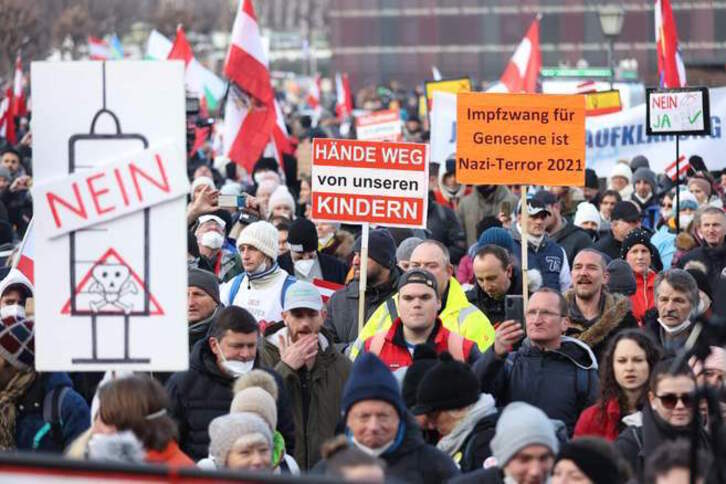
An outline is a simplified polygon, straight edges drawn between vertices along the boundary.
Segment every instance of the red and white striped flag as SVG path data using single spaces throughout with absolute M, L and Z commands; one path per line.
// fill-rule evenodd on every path
M 339 284 L 332 282 L 314 278 L 312 282 L 314 286 L 318 289 L 320 293 L 324 303 L 327 303 L 331 296 L 337 291 L 345 287 L 344 285 Z
M 283 154 L 294 154 L 295 150 L 296 140 L 290 136 L 284 121 L 284 115 L 280 106 L 276 99 L 274 103 L 276 118 L 276 123 L 273 129 L 273 140 L 279 166 L 283 169 Z
M 537 85 L 537 81 L 542 65 L 539 38 L 539 25 L 540 15 L 532 23 L 524 37 L 515 51 L 500 79 L 500 83 L 506 87 L 506 91 L 514 93 L 525 92 L 531 93 L 536 92 Z
M 224 75 L 244 92 L 240 92 L 230 84 L 225 111 L 225 122 L 224 139 L 226 155 L 249 172 L 272 137 L 276 119 L 274 100 L 274 92 L 270 80 L 267 57 L 264 51 L 255 13 L 251 0 L 243 0 L 241 7 L 236 16 L 232 32 L 230 48 L 225 62 Z
M 27 110 L 23 86 L 23 78 L 21 57 L 19 54 L 16 59 L 13 87 L 13 116 L 23 116 L 27 115 Z
M 676 25 L 670 3 L 670 0 L 656 0 L 654 12 L 655 16 L 655 34 L 659 80 L 660 87 L 669 88 L 677 88 L 686 86 L 686 75 L 685 68 L 679 49 Z
M 685 155 L 680 155 L 678 159 L 678 173 L 676 173 L 676 161 L 673 162 L 666 167 L 665 170 L 666 175 L 674 182 L 677 178 L 684 178 L 688 171 L 691 167 L 690 162 L 686 159 Z
M 13 145 L 17 143 L 17 139 L 15 127 L 15 118 L 13 110 L 13 92 L 11 88 L 6 88 L 5 96 L 0 103 L 0 136 L 6 139 L 9 144 Z
M 320 75 L 316 75 L 314 81 L 310 83 L 307 94 L 306 99 L 307 104 L 313 109 L 316 110 L 320 109 L 321 105 Z
M 33 222 L 32 218 L 26 230 L 19 252 L 16 255 L 14 260 L 13 267 L 18 270 L 34 285 L 34 247 L 33 226 Z
M 336 96 L 337 94 L 336 110 L 337 118 L 342 119 L 351 115 L 353 107 L 352 96 L 350 89 L 349 81 L 347 73 L 342 74 L 337 73 L 335 78 L 336 82 Z
M 88 44 L 89 56 L 91 60 L 108 60 L 112 58 L 111 49 L 107 41 L 97 38 L 93 36 L 88 36 Z

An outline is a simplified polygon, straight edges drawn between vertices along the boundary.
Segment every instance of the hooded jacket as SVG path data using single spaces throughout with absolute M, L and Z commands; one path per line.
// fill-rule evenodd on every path
M 491 347 L 474 365 L 473 370 L 481 382 L 483 392 L 492 394 L 501 408 L 513 401 L 524 401 L 540 408 L 551 418 L 562 421 L 571 435 L 578 417 L 581 412 L 596 401 L 599 388 L 598 365 L 592 350 L 585 344 L 573 338 L 563 336 L 560 348 L 556 350 L 544 350 L 534 346 L 528 338 L 524 340 L 520 347 L 503 358 L 499 358 Z
M 282 321 L 267 327 L 265 332 L 261 354 L 262 361 L 279 373 L 290 396 L 295 432 L 295 450 L 293 454 L 301 469 L 310 469 L 321 459 L 320 449 L 323 442 L 334 436 L 340 413 L 342 391 L 351 370 L 351 362 L 334 348 L 331 337 L 323 327 L 318 334 L 319 350 L 312 368 L 308 370 L 305 366 L 296 371 L 280 360 L 279 337 L 287 337 L 287 329 Z
M 445 296 L 442 301 L 442 308 L 439 313 L 439 318 L 446 329 L 476 343 L 482 352 L 494 343 L 494 330 L 486 315 L 468 301 L 462 287 L 455 278 L 451 277 L 449 281 L 449 286 Z M 379 331 L 387 330 L 391 327 L 392 323 L 398 316 L 398 293 L 396 293 L 389 302 L 380 305 L 376 311 L 371 315 L 359 336 L 350 350 L 350 356 L 353 361 L 362 349 L 365 341 Z
M 457 190 L 453 191 L 444 185 L 444 178 L 447 174 L 446 165 L 445 163 L 440 166 L 438 177 L 438 187 L 430 193 L 433 194 L 435 201 L 453 210 L 457 208 L 462 198 L 468 195 L 472 192 L 472 187 L 464 184 L 460 184 Z
M 649 270 L 646 276 L 634 273 L 636 281 L 636 293 L 630 296 L 633 316 L 635 317 L 639 324 L 643 325 L 645 314 L 647 311 L 655 306 L 654 285 L 656 274 L 653 270 Z
M 507 201 L 511 211 L 516 205 L 517 201 L 517 197 L 513 195 L 507 187 L 503 185 L 498 185 L 494 191 L 486 198 L 476 189 L 462 199 L 456 209 L 456 215 L 461 222 L 466 233 L 467 247 L 477 242 L 479 235 L 476 228 L 478 223 L 486 216 L 497 216 L 502 209 L 502 204 Z
M 342 351 L 347 348 L 349 344 L 355 341 L 358 336 L 358 318 L 359 280 L 353 280 L 343 288 L 335 292 L 328 302 L 328 312 L 324 325 L 329 332 L 338 350 Z M 399 267 L 395 267 L 391 272 L 389 280 L 376 287 L 366 286 L 364 314 L 367 322 L 381 304 L 388 298 L 396 293 L 399 279 L 402 273 Z
M 603 438 L 611 442 L 617 438 L 624 424 L 621 421 L 621 411 L 617 399 L 611 399 L 606 403 L 605 412 L 601 412 L 600 401 L 585 409 L 580 415 L 576 424 L 573 437 L 590 436 L 594 436 Z
M 577 306 L 574 288 L 570 289 L 564 295 L 568 302 L 570 310 L 569 314 L 570 324 L 565 334 L 583 342 L 591 348 L 598 362 L 604 353 L 610 340 L 622 329 L 637 328 L 638 324 L 630 309 L 631 305 L 629 298 L 619 294 L 611 294 L 604 290 L 601 294 L 601 303 L 600 314 L 594 322 L 587 322 Z
M 189 371 L 174 373 L 165 384 L 171 400 L 170 413 L 179 426 L 179 444 L 182 451 L 196 462 L 208 456 L 209 440 L 208 425 L 214 418 L 229 413 L 233 395 L 232 387 L 234 379 L 219 369 L 215 355 L 211 350 L 207 340 L 203 339 L 197 342 L 192 349 Z M 258 356 L 253 367 L 263 369 L 274 377 L 278 386 L 277 417 L 278 429 L 285 439 L 286 447 L 290 453 L 295 446 L 293 422 L 288 394 L 279 375 L 273 371 L 262 367 L 258 348 Z
M 8 273 L 0 282 L 0 297 L 12 286 L 18 286 L 26 292 L 26 296 L 32 296 L 34 291 L 31 283 L 24 274 L 17 269 L 12 268 Z

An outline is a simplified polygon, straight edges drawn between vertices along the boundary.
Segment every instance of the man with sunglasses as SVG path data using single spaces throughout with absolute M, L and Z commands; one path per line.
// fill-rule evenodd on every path
M 629 425 L 616 439 L 615 446 L 629 463 L 638 481 L 642 482 L 644 462 L 657 448 L 666 442 L 681 438 L 689 440 L 691 431 L 690 424 L 693 418 L 695 405 L 694 392 L 696 388 L 695 376 L 685 362 L 673 370 L 673 359 L 666 359 L 655 365 L 650 378 L 650 388 L 647 400 L 641 412 L 626 417 L 622 420 Z M 699 448 L 708 449 L 708 440 L 703 429 L 699 429 Z
M 526 338 L 517 349 L 512 349 L 525 335 L 522 322 L 511 320 L 502 322 L 495 333 L 495 342 L 474 365 L 473 369 L 482 385 L 482 391 L 494 395 L 498 407 L 504 406 L 512 401 L 523 401 L 542 409 L 550 418 L 562 421 L 571 435 L 577 419 L 582 410 L 596 401 L 599 385 L 597 361 L 591 349 L 584 342 L 562 335 L 569 325 L 567 301 L 559 292 L 550 288 L 541 288 L 530 297 L 525 314 Z

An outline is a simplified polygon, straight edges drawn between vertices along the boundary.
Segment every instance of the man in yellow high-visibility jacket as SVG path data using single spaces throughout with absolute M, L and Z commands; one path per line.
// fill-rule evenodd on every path
M 433 273 L 437 280 L 442 306 L 439 316 L 445 328 L 477 343 L 483 353 L 494 341 L 494 330 L 486 315 L 468 301 L 463 288 L 453 276 L 454 269 L 450 261 L 448 249 L 438 241 L 432 240 L 426 240 L 416 247 L 410 258 L 411 268 L 420 268 L 425 269 Z M 379 331 L 388 329 L 398 316 L 398 294 L 394 294 L 385 300 L 369 318 L 351 348 L 349 355 L 353 361 L 362 350 L 365 340 Z

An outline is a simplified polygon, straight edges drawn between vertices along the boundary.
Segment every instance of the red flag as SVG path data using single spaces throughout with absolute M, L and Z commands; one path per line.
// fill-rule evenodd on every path
M 13 268 L 18 270 L 28 279 L 31 284 L 34 284 L 34 252 L 33 223 L 32 218 L 26 230 L 19 252 L 16 254 L 13 266 Z
M 15 118 L 13 110 L 13 94 L 11 88 L 7 88 L 5 97 L 0 104 L 0 136 L 4 137 L 9 144 L 13 145 L 17 143 L 17 137 L 15 129 Z
M 676 172 L 676 160 L 667 166 L 664 170 L 666 174 L 672 181 L 676 181 L 677 178 L 683 178 L 691 167 L 690 162 L 686 159 L 685 155 L 681 155 L 678 159 L 678 172 Z
M 177 28 L 176 35 L 172 48 L 168 55 L 167 59 L 172 60 L 183 60 L 186 66 L 194 57 L 192 49 L 186 37 L 183 27 L 180 24 Z
M 337 116 L 341 119 L 349 116 L 352 112 L 353 106 L 352 99 L 352 95 L 350 90 L 349 81 L 347 73 L 336 74 L 336 95 L 337 93 L 336 112 Z
M 501 77 L 500 82 L 506 87 L 508 91 L 513 93 L 522 92 L 536 92 L 537 80 L 542 65 L 539 38 L 539 23 L 540 17 L 538 16 L 532 23 L 527 32 L 514 53 Z
M 313 109 L 316 110 L 320 107 L 320 100 L 321 96 L 320 83 L 321 80 L 320 75 L 316 75 L 314 82 L 310 83 L 306 99 L 307 104 Z
M 274 91 L 271 85 L 267 58 L 262 46 L 262 42 L 256 17 L 251 0 L 243 0 L 242 7 L 236 16 L 232 32 L 230 48 L 227 55 L 224 70 L 224 75 L 246 93 L 239 93 L 230 85 L 225 114 L 225 125 L 224 140 L 228 157 L 251 172 L 254 164 L 272 137 L 276 118 L 274 102 Z
M 19 54 L 16 59 L 13 88 L 13 113 L 15 117 L 27 115 L 27 112 L 25 98 L 23 87 L 23 78 L 21 57 Z
M 675 20 L 673 14 L 669 0 L 656 0 L 654 12 L 655 16 L 655 34 L 659 80 L 660 87 L 671 88 L 685 87 L 686 83 L 686 74 L 678 43 L 678 38 Z

